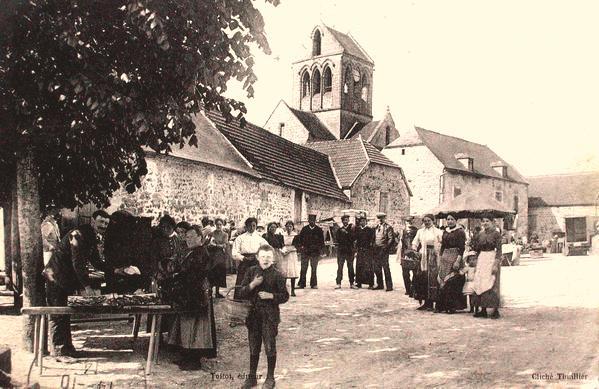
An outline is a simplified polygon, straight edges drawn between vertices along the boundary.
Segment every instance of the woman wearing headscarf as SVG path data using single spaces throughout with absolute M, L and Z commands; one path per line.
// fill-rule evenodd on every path
M 295 291 L 295 284 L 296 280 L 299 276 L 298 259 L 296 246 L 298 243 L 297 233 L 294 229 L 294 223 L 290 220 L 285 223 L 285 230 L 283 234 L 284 244 L 281 257 L 278 266 L 279 271 L 283 274 L 285 278 L 290 279 L 291 285 L 291 291 L 290 296 L 296 296 Z
M 227 232 L 223 230 L 224 221 L 221 217 L 214 220 L 215 225 L 215 229 L 211 234 L 208 246 L 208 251 L 210 255 L 211 262 L 208 277 L 211 287 L 215 287 L 215 298 L 223 298 L 219 291 L 220 287 L 226 288 L 226 263 L 227 259 L 225 250 L 228 244 L 229 237 Z
M 177 346 L 181 349 L 182 358 L 179 362 L 181 370 L 195 370 L 200 369 L 200 357 L 216 358 L 216 331 L 213 306 L 207 274 L 207 267 L 209 260 L 203 241 L 201 226 L 193 225 L 186 233 L 185 237 L 189 251 L 185 257 L 180 257 L 169 263 L 168 270 L 168 276 L 161 291 L 164 299 L 180 312 L 176 316 L 168 336 L 168 343 Z
M 486 214 L 481 216 L 481 223 L 483 228 L 473 241 L 473 250 L 477 252 L 478 256 L 473 284 L 476 301 L 481 308 L 481 312 L 475 313 L 474 317 L 488 317 L 487 308 L 494 308 L 491 318 L 496 319 L 500 317 L 498 309 L 500 304 L 500 276 L 502 251 L 501 253 L 502 240 L 501 235 L 495 226 L 493 219 L 493 215 Z
M 438 301 L 438 283 L 437 279 L 438 273 L 438 252 L 441 241 L 441 232 L 433 225 L 434 215 L 428 214 L 423 217 L 423 225 L 417 232 L 415 237 L 412 242 L 412 249 L 421 253 L 420 270 L 418 275 L 414 277 L 415 291 L 414 299 L 421 301 L 424 300 L 424 304 L 417 309 L 420 310 L 433 310 L 433 302 Z
M 456 310 L 465 308 L 466 304 L 465 297 L 462 293 L 465 277 L 460 272 L 464 265 L 463 257 L 466 241 L 466 235 L 464 230 L 461 226 L 457 224 L 457 216 L 454 214 L 449 214 L 446 218 L 448 226 L 444 229 L 442 237 L 438 272 L 439 292 L 439 299 L 436 309 L 437 312 L 455 313 Z

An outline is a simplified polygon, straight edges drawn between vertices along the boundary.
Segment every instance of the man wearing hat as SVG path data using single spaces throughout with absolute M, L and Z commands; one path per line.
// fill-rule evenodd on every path
M 368 284 L 370 289 L 374 289 L 373 272 L 373 268 L 372 247 L 374 243 L 374 233 L 373 229 L 367 226 L 367 220 L 365 215 L 361 214 L 356 216 L 358 227 L 357 226 L 354 233 L 356 250 L 356 287 L 361 288 L 363 284 Z
M 386 286 L 386 291 L 393 291 L 393 286 L 389 263 L 389 259 L 390 249 L 393 245 L 394 241 L 394 234 L 393 229 L 386 221 L 386 213 L 377 213 L 377 218 L 379 219 L 379 223 L 375 230 L 374 255 L 374 272 L 376 277 L 377 285 L 374 289 L 383 289 L 383 272 Z
M 306 276 L 308 267 L 308 263 L 311 267 L 310 286 L 313 289 L 317 289 L 317 268 L 319 259 L 324 246 L 324 233 L 322 229 L 316 225 L 316 214 L 308 214 L 308 225 L 303 227 L 298 236 L 299 245 L 301 253 L 301 263 L 300 278 L 297 289 L 303 289 L 306 285 Z
M 355 289 L 354 282 L 355 277 L 353 265 L 353 255 L 354 235 L 353 226 L 349 222 L 349 215 L 344 215 L 341 217 L 342 225 L 336 232 L 337 252 L 338 267 L 336 281 L 336 289 L 340 289 L 343 276 L 344 263 L 347 262 L 349 282 L 350 284 L 350 288 Z
M 414 225 L 414 217 L 410 217 L 406 219 L 406 227 L 403 232 L 402 239 L 402 247 L 401 258 L 403 259 L 410 250 L 412 246 L 412 242 L 415 237 L 418 230 Z M 402 273 L 405 289 L 405 294 L 409 296 L 411 292 L 412 280 L 415 274 L 415 270 L 412 270 L 406 266 L 404 268 L 404 263 L 402 260 Z M 412 272 L 412 276 L 410 276 L 410 272 Z

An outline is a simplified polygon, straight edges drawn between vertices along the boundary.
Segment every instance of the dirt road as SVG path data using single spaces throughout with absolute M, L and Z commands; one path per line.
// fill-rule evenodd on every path
M 522 260 L 522 266 L 502 269 L 502 293 L 505 307 L 500 320 L 476 319 L 465 313 L 450 315 L 416 311 L 417 303 L 404 296 L 400 268 L 393 259 L 392 268 L 396 289 L 392 292 L 342 289 L 333 290 L 336 262 L 324 261 L 319 268 L 320 289 L 298 291 L 298 296 L 282 307 L 282 320 L 278 340 L 277 388 L 354 388 L 445 387 L 522 387 L 555 385 L 559 387 L 599 387 L 599 309 L 599 284 L 595 281 L 599 270 L 599 257 L 553 257 L 542 260 Z M 49 368 L 39 382 L 46 387 L 58 387 L 61 374 L 77 374 L 77 385 L 112 382 L 113 387 L 240 387 L 247 368 L 248 353 L 245 327 L 230 328 L 217 305 L 217 322 L 219 338 L 219 358 L 204 363 L 204 370 L 197 372 L 181 372 L 172 362 L 178 355 L 166 351 L 161 353 L 161 362 L 154 375 L 145 380 L 142 373 L 144 353 L 148 338 L 144 336 L 133 346 L 128 336 L 129 328 L 123 323 L 96 325 L 87 324 L 74 331 L 76 345 L 89 352 L 89 357 L 71 366 L 48 361 Z M 24 366 L 32 355 L 16 350 L 16 380 L 23 383 L 26 373 Z M 16 328 L 20 323 L 19 318 L 3 316 L 0 329 Z M 18 339 L 2 330 L 0 343 L 18 344 Z M 258 372 L 265 375 L 266 361 L 262 356 Z M 89 374 L 81 374 L 86 366 Z

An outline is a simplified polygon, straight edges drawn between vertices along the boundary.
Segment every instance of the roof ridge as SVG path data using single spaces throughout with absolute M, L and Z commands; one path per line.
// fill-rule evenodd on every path
M 424 131 L 432 133 L 443 136 L 448 137 L 466 142 L 480 146 L 485 147 L 490 149 L 487 145 L 462 138 L 456 136 L 450 135 L 436 131 L 426 129 L 415 125 L 414 128 L 418 131 Z

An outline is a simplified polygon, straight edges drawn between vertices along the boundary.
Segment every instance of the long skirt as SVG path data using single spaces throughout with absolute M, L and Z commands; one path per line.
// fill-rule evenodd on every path
M 413 283 L 414 291 L 414 298 L 417 300 L 421 300 L 438 301 L 438 288 L 439 288 L 437 279 L 438 275 L 437 254 L 432 246 L 426 250 L 426 255 L 423 255 L 421 260 L 427 262 L 427 270 L 423 271 L 424 270 L 419 271 L 417 275 L 415 275 Z
M 234 299 L 241 299 L 239 293 L 241 285 L 244 279 L 246 273 L 249 268 L 253 266 L 258 265 L 258 260 L 253 257 L 249 257 L 239 262 L 237 269 L 237 275 L 235 285 L 236 288 L 234 294 Z
M 373 261 L 373 255 L 372 250 L 368 249 L 360 248 L 357 250 L 356 261 L 356 284 L 366 284 L 370 286 L 374 284 Z
M 464 309 L 466 306 L 466 299 L 462 292 L 465 281 L 465 276 L 454 271 L 453 267 L 459 255 L 459 250 L 456 248 L 450 248 L 444 250 L 439 262 L 438 278 L 439 286 L 439 304 L 438 309 L 442 310 L 459 309 Z
M 211 298 L 206 312 L 200 313 L 183 313 L 176 315 L 172 326 L 168 336 L 168 343 L 174 345 L 187 349 L 192 349 L 200 351 L 203 356 L 211 358 L 216 357 L 217 345 L 215 320 L 212 299 Z
M 500 304 L 500 278 L 501 266 L 498 265 L 497 274 L 493 275 L 492 272 L 496 259 L 495 258 L 496 254 L 495 250 L 491 251 L 484 251 L 479 254 L 477 261 L 476 270 L 473 283 L 475 297 L 474 301 L 482 308 L 499 308 Z
M 208 274 L 208 279 L 211 286 L 221 287 L 226 288 L 226 262 L 227 260 L 225 251 L 223 249 L 216 247 L 209 249 L 209 254 L 211 258 L 211 268 Z
M 297 252 L 293 251 L 288 253 L 285 255 L 281 255 L 279 259 L 278 270 L 282 273 L 285 278 L 298 278 L 300 273 L 298 265 L 298 257 Z

